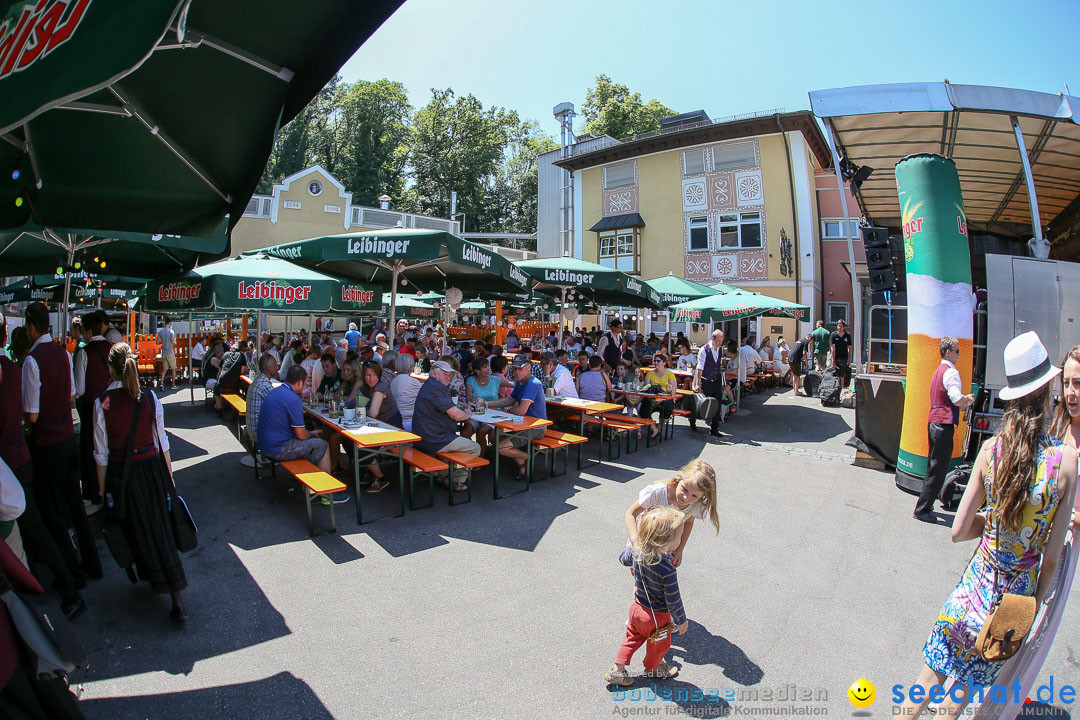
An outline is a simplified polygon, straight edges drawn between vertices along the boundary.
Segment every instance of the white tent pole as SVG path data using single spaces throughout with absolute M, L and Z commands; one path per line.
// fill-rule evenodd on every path
M 738 330 L 737 333 L 738 339 L 737 343 L 738 347 L 738 353 L 736 359 L 736 375 L 737 379 L 736 402 L 736 406 L 741 414 L 742 410 L 741 397 L 742 382 L 738 375 L 738 370 L 743 363 L 741 350 L 742 342 L 741 319 L 736 321 Z
M 856 377 L 861 373 L 862 345 L 861 341 L 862 329 L 862 296 L 861 287 L 857 277 L 855 258 L 850 228 L 851 223 L 845 189 L 840 167 L 840 161 L 837 150 L 830 121 L 824 121 L 823 126 L 831 153 L 841 201 L 844 219 L 844 234 L 847 238 L 847 244 L 850 273 L 852 288 L 852 313 L 851 322 L 853 333 L 853 356 Z M 799 331 L 799 337 L 804 336 L 800 326 Z M 795 262 L 801 262 L 802 258 L 798 258 Z M 812 317 L 809 322 L 814 322 Z
M 401 263 L 395 263 L 392 272 L 392 281 L 389 326 L 387 330 L 388 343 L 392 349 L 394 345 L 396 326 L 396 300 Z

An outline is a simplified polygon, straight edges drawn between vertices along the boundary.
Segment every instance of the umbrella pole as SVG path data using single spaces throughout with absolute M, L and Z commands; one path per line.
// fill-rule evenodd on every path
M 194 346 L 194 337 L 195 335 L 193 323 L 193 315 L 190 311 L 188 314 L 188 339 L 189 347 L 187 355 L 188 357 L 188 370 L 189 384 L 190 400 L 180 404 L 190 407 L 196 406 L 196 402 L 194 398 L 194 379 L 192 354 Z
M 556 346 L 560 348 L 563 347 L 563 341 L 562 337 L 564 330 L 564 314 L 566 303 L 566 298 L 567 290 L 564 285 L 561 289 L 561 299 L 559 311 L 559 321 L 556 342 Z
M 400 263 L 395 263 L 392 272 L 392 282 L 389 326 L 387 330 L 388 343 L 392 349 L 394 346 L 396 327 L 396 300 L 398 284 L 398 280 L 400 272 Z
M 58 330 L 56 335 L 62 343 L 66 344 L 66 339 L 70 330 L 70 326 L 68 305 L 71 285 L 71 268 L 73 263 L 74 247 L 74 236 L 68 235 L 69 246 L 65 276 L 63 296 L 61 301 L 62 315 L 58 314 L 58 318 L 62 317 L 62 321 L 63 325 Z
M 741 320 L 737 320 L 738 349 L 736 371 L 742 363 L 742 356 L 741 349 L 742 343 Z M 742 381 L 738 377 L 738 372 L 737 375 L 736 406 L 741 414 L 742 413 L 741 396 Z

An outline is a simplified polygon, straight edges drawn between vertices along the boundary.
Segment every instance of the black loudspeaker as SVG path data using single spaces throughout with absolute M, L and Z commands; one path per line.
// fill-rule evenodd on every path
M 889 248 L 889 237 L 887 228 L 873 227 L 862 227 L 861 230 L 865 249 L 876 248 Z
M 893 261 L 893 256 L 889 247 L 881 248 L 872 248 L 868 247 L 865 251 L 868 269 L 871 271 L 886 269 L 892 269 Z
M 896 278 L 894 272 L 890 269 L 877 269 L 879 270 L 870 269 L 869 274 L 870 286 L 873 291 L 878 292 L 892 289 L 896 283 Z

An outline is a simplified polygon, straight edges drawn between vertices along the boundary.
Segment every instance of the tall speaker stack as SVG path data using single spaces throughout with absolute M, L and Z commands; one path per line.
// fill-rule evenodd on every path
M 887 229 L 879 227 L 861 227 L 871 290 L 877 292 L 896 290 L 903 290 L 903 269 L 901 264 L 898 268 L 897 262 L 904 258 L 896 252 L 898 248 L 894 248 Z

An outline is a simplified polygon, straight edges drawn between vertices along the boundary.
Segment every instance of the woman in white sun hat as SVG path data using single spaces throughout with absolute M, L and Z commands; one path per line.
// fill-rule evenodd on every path
M 1079 497 L 1075 494 L 1072 498 L 1061 497 L 1061 513 L 1072 507 L 1072 532 L 1068 535 L 1059 560 L 1057 573 L 1046 598 L 1046 612 L 1038 618 L 1022 650 L 1005 664 L 996 681 L 1000 684 L 1009 684 L 1019 679 L 1021 689 L 1016 698 L 1027 698 L 1047 657 L 1061 622 L 1074 579 L 1080 547 L 1080 508 L 1076 508 Z M 1061 386 L 1061 400 L 1055 409 L 1050 428 L 1050 433 L 1075 450 L 1080 446 L 1080 346 L 1075 346 L 1068 351 L 1062 361 Z M 975 715 L 975 720 L 1014 720 L 1024 701 L 1013 702 L 1011 697 L 1008 706 L 982 709 Z
M 976 648 L 976 639 L 993 607 L 1004 592 L 1035 597 L 1039 606 L 1047 598 L 1071 519 L 1068 510 L 1058 513 L 1059 503 L 1069 507 L 1076 487 L 1077 452 L 1046 432 L 1053 380 L 1062 370 L 1051 364 L 1044 346 L 1033 331 L 1015 337 L 1004 349 L 1004 365 L 1008 384 L 998 395 L 1007 404 L 999 431 L 982 445 L 953 523 L 952 541 L 981 539 L 957 586 L 945 602 L 923 650 L 925 664 L 916 684 L 928 689 L 951 678 L 962 687 L 945 696 L 937 711 L 946 715 L 958 715 L 968 703 L 967 687 L 993 685 L 1004 665 L 983 659 Z M 926 695 L 921 703 L 908 700 L 898 712 L 905 717 L 918 717 L 927 703 Z M 988 698 L 979 711 L 990 711 Z

